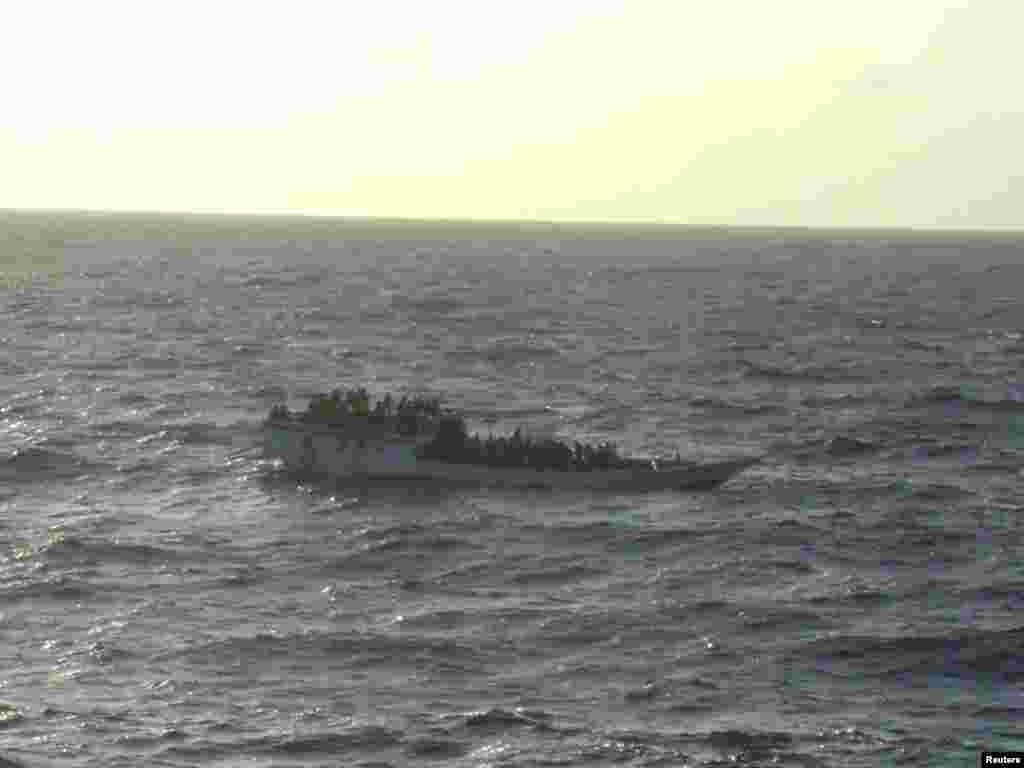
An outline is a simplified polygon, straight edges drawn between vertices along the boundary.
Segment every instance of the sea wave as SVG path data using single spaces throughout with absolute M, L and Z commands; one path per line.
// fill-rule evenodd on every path
M 0 461 L 0 481 L 11 483 L 32 483 L 50 480 L 77 478 L 103 469 L 105 465 L 89 461 L 75 455 L 53 451 L 35 447 L 27 447 L 18 450 Z
M 25 601 L 45 601 L 49 600 L 78 602 L 102 597 L 99 590 L 91 586 L 88 582 L 65 575 L 58 575 L 42 580 L 25 581 L 20 583 L 0 585 L 0 595 L 4 602 L 12 605 Z
M 787 407 L 779 404 L 765 403 L 747 403 L 731 401 L 723 398 L 713 397 L 696 397 L 689 401 L 691 406 L 704 409 L 711 414 L 729 417 L 737 415 L 750 416 L 784 414 L 790 412 Z

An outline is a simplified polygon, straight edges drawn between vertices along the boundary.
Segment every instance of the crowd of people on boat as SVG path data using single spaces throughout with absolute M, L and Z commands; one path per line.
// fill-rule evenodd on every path
M 614 468 L 624 464 L 613 444 L 602 444 L 596 448 L 576 442 L 572 447 L 550 438 L 534 440 L 517 429 L 510 438 L 490 436 L 482 440 L 479 435 L 469 436 L 463 419 L 456 415 L 443 415 L 440 420 L 438 431 L 432 441 L 420 449 L 420 456 L 447 461 L 501 467 L 530 467 L 535 469 L 565 471 L 588 471 Z
M 369 394 L 363 387 L 343 393 L 339 388 L 330 393 L 312 397 L 305 412 L 293 415 L 285 405 L 273 406 L 270 412 L 270 420 L 287 420 L 296 418 L 299 422 L 342 426 L 349 423 L 352 418 L 364 419 L 369 423 L 392 429 L 399 434 L 410 436 L 421 433 L 436 423 L 441 413 L 440 399 L 404 396 L 396 402 L 388 392 L 371 410 Z
M 613 444 L 602 444 L 596 447 L 575 442 L 573 446 L 548 438 L 534 440 L 517 429 L 511 437 L 496 437 L 492 435 L 483 440 L 479 435 L 469 436 L 464 419 L 457 414 L 443 413 L 438 398 L 404 396 L 396 402 L 388 393 L 371 409 L 369 395 L 363 387 L 344 393 L 339 389 L 312 397 L 305 412 L 294 415 L 283 405 L 274 406 L 270 413 L 270 420 L 296 420 L 305 423 L 345 426 L 354 418 L 364 419 L 403 436 L 432 433 L 433 439 L 418 449 L 419 456 L 446 461 L 501 467 L 527 467 L 565 471 L 586 471 L 615 468 L 624 464 Z

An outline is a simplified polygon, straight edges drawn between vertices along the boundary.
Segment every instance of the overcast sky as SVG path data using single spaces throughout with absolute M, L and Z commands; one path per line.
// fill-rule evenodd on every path
M 0 52 L 0 207 L 223 212 L 273 212 L 396 217 L 573 220 L 621 220 L 733 225 L 1024 228 L 1024 52 L 1024 4 L 1011 0 L 599 0 L 279 2 L 137 2 L 33 0 L 4 6 Z

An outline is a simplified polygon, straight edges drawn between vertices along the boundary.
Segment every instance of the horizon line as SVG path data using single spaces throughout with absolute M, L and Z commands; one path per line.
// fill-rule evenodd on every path
M 14 208 L 0 207 L 0 214 L 57 214 L 87 216 L 109 216 L 218 219 L 251 218 L 361 224 L 485 226 L 535 228 L 598 228 L 627 227 L 672 230 L 749 232 L 754 233 L 772 232 L 865 234 L 952 235 L 979 235 L 1024 236 L 1024 227 L 948 227 L 836 225 L 832 226 L 764 224 L 689 223 L 651 219 L 611 219 L 597 220 L 575 219 L 543 219 L 457 218 L 351 215 L 310 211 L 212 211 L 132 209 L 100 209 L 61 207 L 48 208 L 40 207 Z

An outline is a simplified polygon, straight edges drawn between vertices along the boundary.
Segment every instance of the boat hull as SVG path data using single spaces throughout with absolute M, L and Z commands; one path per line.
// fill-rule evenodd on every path
M 291 472 L 296 478 L 324 481 L 341 486 L 361 487 L 368 486 L 402 487 L 485 488 L 536 490 L 562 490 L 612 492 L 711 491 L 722 485 L 734 476 L 753 464 L 753 460 L 714 463 L 669 471 L 650 471 L 614 470 L 589 472 L 523 471 L 467 465 L 446 464 L 442 467 L 420 470 L 415 473 L 352 473 L 308 472 L 295 468 Z
M 337 431 L 305 428 L 288 425 L 271 425 L 267 427 L 264 451 L 266 458 L 280 461 L 285 471 L 297 477 L 353 486 L 435 486 L 459 488 L 479 487 L 587 491 L 707 491 L 715 489 L 743 470 L 757 463 L 760 459 L 742 459 L 705 464 L 673 463 L 653 469 L 648 462 L 635 461 L 627 468 L 585 471 L 564 471 L 454 463 L 420 458 L 414 454 L 421 441 L 409 439 L 365 440 L 340 435 Z

